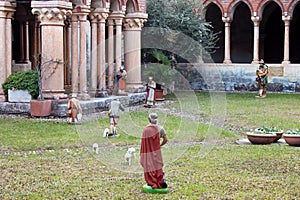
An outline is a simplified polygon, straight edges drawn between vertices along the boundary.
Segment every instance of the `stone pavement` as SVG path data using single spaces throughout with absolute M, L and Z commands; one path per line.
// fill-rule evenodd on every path
M 247 138 L 243 138 L 238 140 L 235 142 L 235 143 L 239 145 L 250 145 L 251 143 Z M 282 138 L 277 141 L 279 142 L 273 143 L 271 144 L 278 144 L 276 145 L 281 144 L 286 144 L 285 140 Z

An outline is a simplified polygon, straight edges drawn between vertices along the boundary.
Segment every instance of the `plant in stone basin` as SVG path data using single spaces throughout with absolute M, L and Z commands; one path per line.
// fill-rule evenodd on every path
M 285 138 L 286 143 L 292 146 L 300 146 L 300 130 L 298 129 L 294 129 L 293 130 L 289 130 L 284 134 L 283 135 L 284 140 Z
M 38 94 L 39 94 L 38 85 L 38 75 L 37 71 L 31 70 L 25 70 L 27 71 L 22 71 L 13 73 L 8 77 L 2 85 L 3 90 L 5 95 L 8 96 L 8 90 L 12 89 L 13 90 L 28 90 L 28 91 L 32 97 L 33 98 L 37 98 Z
M 287 134 L 292 135 L 300 135 L 300 130 L 298 129 L 292 129 L 294 130 L 289 130 L 285 133 Z
M 279 132 L 283 131 L 279 128 L 275 127 L 267 127 L 263 126 L 258 128 L 254 131 L 256 132 L 260 132 L 266 134 L 275 132 Z
M 284 132 L 282 129 L 275 127 L 268 127 L 262 126 L 262 127 L 255 129 L 255 133 L 258 134 L 276 134 L 277 136 L 273 142 L 277 142 L 282 136 Z

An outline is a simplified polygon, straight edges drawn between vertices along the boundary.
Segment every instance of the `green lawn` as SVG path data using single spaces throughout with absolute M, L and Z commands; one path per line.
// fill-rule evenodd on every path
M 164 169 L 170 190 L 167 195 L 154 195 L 142 193 L 141 188 L 144 183 L 144 179 L 138 159 L 133 160 L 132 166 L 125 165 L 124 156 L 128 147 L 132 146 L 136 147 L 139 154 L 140 136 L 145 125 L 148 112 L 144 109 L 134 112 L 126 112 L 121 116 L 119 129 L 120 137 L 108 139 L 102 138 L 102 132 L 108 125 L 107 117 L 94 120 L 86 121 L 81 125 L 70 125 L 64 122 L 39 121 L 28 119 L 19 119 L 0 118 L 0 199 L 296 199 L 300 198 L 300 148 L 283 144 L 261 145 L 236 145 L 234 141 L 245 136 L 246 131 L 263 125 L 268 126 L 276 126 L 286 130 L 299 127 L 300 110 L 298 106 L 300 99 L 298 94 L 270 94 L 264 99 L 256 99 L 253 94 L 199 93 L 195 94 L 178 94 L 167 97 L 177 101 L 167 106 L 167 110 L 159 108 L 150 110 L 157 112 L 170 140 L 169 144 L 162 148 L 165 165 Z M 94 153 L 92 147 L 93 142 L 99 144 L 99 154 Z M 196 120 L 191 120 L 188 116 L 194 116 Z

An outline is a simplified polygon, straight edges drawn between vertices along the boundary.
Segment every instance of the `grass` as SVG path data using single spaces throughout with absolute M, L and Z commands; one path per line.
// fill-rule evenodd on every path
M 232 126 L 236 129 L 242 129 L 243 131 L 263 126 L 268 127 L 274 126 L 286 130 L 296 128 L 300 128 L 300 110 L 296 108 L 300 101 L 300 94 L 268 94 L 267 98 L 261 99 L 255 98 L 255 94 L 251 93 L 197 93 L 197 99 L 193 103 L 198 103 L 200 116 L 209 120 L 213 120 L 218 114 L 221 118 L 222 125 Z M 170 105 L 170 107 L 174 107 L 180 110 L 184 110 L 180 106 L 179 102 Z M 191 103 L 184 108 L 187 110 L 193 110 L 193 104 Z M 181 101 L 190 101 L 188 96 Z M 169 98 L 177 99 L 177 97 L 172 96 Z
M 168 113 L 164 109 L 151 110 L 159 113 L 160 122 L 167 131 L 170 143 L 162 149 L 164 159 L 166 176 L 170 189 L 170 193 L 166 195 L 157 195 L 141 193 L 141 188 L 144 182 L 138 159 L 134 160 L 132 166 L 128 166 L 124 163 L 123 158 L 127 148 L 134 145 L 139 152 L 140 136 L 145 125 L 148 111 L 144 110 L 123 114 L 120 119 L 119 133 L 122 135 L 118 138 L 105 139 L 101 137 L 103 129 L 108 125 L 108 118 L 86 121 L 80 126 L 73 126 L 63 122 L 48 122 L 17 118 L 16 119 L 0 118 L 0 199 L 296 199 L 300 197 L 299 187 L 300 149 L 283 144 L 261 145 L 235 145 L 234 140 L 245 136 L 243 131 L 262 126 L 277 126 L 285 130 L 299 128 L 300 111 L 296 108 L 300 100 L 298 94 L 270 94 L 264 99 L 255 99 L 253 94 L 220 94 L 198 93 L 192 96 L 179 94 L 167 98 L 180 100 L 170 105 Z M 91 147 L 94 142 L 99 143 L 100 153 L 95 155 Z M 191 120 L 178 116 L 178 112 L 186 116 L 194 115 L 196 120 Z M 168 115 L 174 109 L 178 110 Z

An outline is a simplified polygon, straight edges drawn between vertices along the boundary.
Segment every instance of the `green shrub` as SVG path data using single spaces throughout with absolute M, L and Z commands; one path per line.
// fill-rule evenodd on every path
M 27 71 L 22 71 L 13 73 L 8 77 L 2 85 L 3 90 L 5 95 L 7 96 L 8 95 L 8 91 L 9 89 L 24 90 L 28 90 L 32 97 L 33 98 L 37 98 L 39 93 L 38 82 L 38 72 L 33 70 L 25 70 Z

